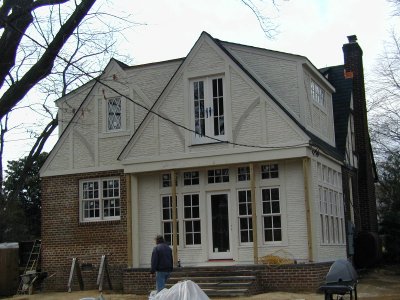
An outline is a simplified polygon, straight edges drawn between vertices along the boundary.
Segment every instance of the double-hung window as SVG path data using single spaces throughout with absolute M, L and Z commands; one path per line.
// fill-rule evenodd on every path
M 252 217 L 251 190 L 239 190 L 238 193 L 238 205 L 239 219 L 239 223 L 240 243 L 246 243 L 253 242 L 253 238 Z
M 225 136 L 226 132 L 225 124 L 224 89 L 223 77 L 219 76 L 217 77 L 210 77 L 193 80 L 191 82 L 191 96 L 190 96 L 192 104 L 192 123 L 194 134 L 193 142 L 198 143 L 217 142 L 221 140 L 226 140 Z
M 263 188 L 262 191 L 262 216 L 263 220 L 264 240 L 266 242 L 275 242 L 282 241 L 282 226 L 280 200 L 279 188 Z
M 200 213 L 199 198 L 199 194 L 185 194 L 184 197 L 184 218 L 185 240 L 185 245 L 201 245 L 201 232 Z
M 108 178 L 106 179 L 93 179 L 81 181 L 80 186 L 80 193 L 81 221 L 85 222 L 96 221 L 119 220 L 121 212 L 120 201 L 120 180 L 117 178 Z
M 172 196 L 168 195 L 164 195 L 166 196 L 162 196 L 162 223 L 163 235 L 165 240 L 168 244 L 173 245 L 173 217 L 172 213 L 173 211 L 172 206 L 173 208 L 172 201 Z M 177 234 L 178 246 L 179 244 L 179 224 L 177 220 Z M 178 220 L 178 210 L 176 210 L 176 215 Z

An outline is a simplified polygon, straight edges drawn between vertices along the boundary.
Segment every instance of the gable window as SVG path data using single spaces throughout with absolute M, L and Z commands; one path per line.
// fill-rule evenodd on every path
M 238 192 L 238 203 L 239 221 L 239 225 L 240 243 L 246 243 L 253 242 L 253 238 L 252 217 L 251 194 L 251 190 L 242 190 Z
M 239 167 L 237 170 L 237 180 L 240 181 L 249 181 L 250 179 L 250 167 Z
M 225 122 L 224 99 L 223 77 L 207 77 L 207 78 L 191 81 L 191 90 L 192 112 L 193 116 L 192 118 L 194 134 L 194 143 L 214 142 L 218 140 L 207 138 L 209 137 L 221 140 L 225 140 Z
M 261 175 L 262 179 L 266 179 L 277 178 L 279 177 L 279 171 L 278 164 L 269 164 L 265 165 L 262 165 L 261 168 Z
M 191 172 L 184 172 L 184 184 L 185 186 L 192 185 L 198 185 L 199 183 L 199 172 L 197 171 L 193 171 Z
M 218 183 L 229 182 L 229 169 L 225 168 L 226 169 L 218 169 L 208 170 L 208 183 Z
M 121 212 L 120 201 L 120 182 L 118 178 L 109 178 L 105 179 L 94 179 L 81 181 L 80 188 L 81 221 L 85 222 L 94 221 L 119 220 Z
M 200 215 L 199 198 L 199 194 L 188 194 L 184 196 L 184 215 L 185 237 L 185 245 L 196 245 L 201 244 L 201 232 Z
M 282 241 L 282 229 L 281 214 L 280 203 L 279 188 L 266 188 L 262 190 L 262 216 L 263 220 L 264 240 L 266 242 L 273 242 Z
M 313 100 L 320 105 L 325 107 L 325 92 L 317 83 L 312 80 L 311 81 L 311 95 Z
M 116 130 L 120 130 L 122 127 L 122 122 L 121 113 L 122 109 L 121 104 L 121 98 L 119 97 L 115 97 L 117 98 L 112 98 L 107 100 L 107 129 L 110 131 Z
M 165 240 L 169 245 L 173 245 L 173 227 L 172 206 L 172 196 L 168 195 L 164 196 L 162 196 L 162 225 L 163 235 Z M 179 223 L 177 220 L 177 238 L 178 244 L 179 246 Z M 176 212 L 177 219 L 178 219 L 178 208 Z

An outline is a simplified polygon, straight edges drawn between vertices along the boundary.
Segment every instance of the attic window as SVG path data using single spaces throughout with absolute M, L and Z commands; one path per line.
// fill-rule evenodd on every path
M 122 98 L 118 97 L 116 98 L 108 99 L 107 102 L 107 126 L 108 130 L 112 131 L 113 130 L 117 130 L 121 129 L 121 99 Z
M 311 95 L 314 101 L 320 105 L 325 107 L 325 92 L 317 83 L 312 80 L 311 81 Z

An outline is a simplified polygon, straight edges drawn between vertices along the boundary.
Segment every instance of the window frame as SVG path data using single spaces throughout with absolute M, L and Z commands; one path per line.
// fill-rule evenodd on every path
M 317 163 L 317 169 L 322 171 L 318 178 L 319 201 L 320 239 L 320 245 L 345 245 L 346 241 L 345 231 L 344 233 L 345 220 L 343 204 L 343 193 L 341 189 L 341 174 L 340 172 L 321 163 Z M 332 176 L 328 176 L 331 172 Z
M 173 224 L 172 205 L 173 207 L 172 200 L 172 195 L 170 194 L 164 194 L 166 195 L 161 195 L 161 228 L 162 234 L 167 244 L 168 244 L 173 247 Z M 177 219 L 176 217 L 177 225 L 177 246 L 181 245 L 180 244 L 179 223 L 179 216 L 178 201 L 176 200 L 176 213 Z M 168 213 L 170 217 L 169 219 L 165 219 L 164 216 L 164 210 L 168 210 Z M 168 224 L 170 228 L 170 233 L 166 233 L 164 225 L 165 225 Z M 169 205 L 166 207 L 164 207 L 164 198 L 168 198 Z M 177 195 L 176 199 L 178 199 Z
M 238 232 L 239 244 L 242 245 L 249 245 L 253 244 L 253 237 L 252 214 L 252 209 L 251 190 L 249 189 L 239 189 L 241 190 L 237 190 L 237 201 L 238 209 L 237 207 L 238 217 Z M 246 241 L 242 241 L 242 232 L 247 232 L 247 236 L 248 240 Z M 242 229 L 241 224 L 242 226 L 242 220 L 247 220 L 247 228 Z M 241 208 L 240 210 L 241 203 L 245 208 L 245 210 L 247 214 L 241 214 Z M 241 198 L 240 194 L 242 193 L 245 192 L 245 197 L 244 202 L 241 202 Z
M 315 80 L 311 79 L 310 86 L 310 92 L 313 103 L 319 104 L 318 105 L 323 108 L 326 109 L 326 92 Z
M 283 208 L 283 204 L 281 194 L 281 190 L 280 186 L 270 186 L 266 187 L 262 187 L 261 189 L 261 218 L 263 234 L 263 244 L 280 244 L 284 243 L 285 237 L 284 238 Z M 268 189 L 271 196 L 271 191 L 275 188 L 278 192 L 278 199 L 273 199 L 272 198 L 268 201 L 264 201 L 264 195 L 263 191 Z M 272 235 L 274 238 L 274 229 L 280 230 L 280 240 L 275 240 L 267 241 L 266 230 L 272 230 Z M 272 202 L 278 202 L 275 200 L 278 200 L 279 206 L 279 213 L 273 212 Z M 271 212 L 269 213 L 264 211 L 264 202 L 271 202 L 270 206 Z M 266 228 L 265 223 L 267 218 L 271 218 L 272 222 L 272 228 Z M 280 217 L 280 227 L 274 227 L 274 217 Z
M 198 247 L 202 245 L 202 236 L 201 223 L 201 219 L 200 212 L 201 214 L 200 199 L 200 193 L 187 193 L 183 195 L 183 217 L 184 243 L 185 247 Z M 192 236 L 193 243 L 189 244 L 187 242 L 187 233 L 188 235 L 187 226 L 188 222 L 192 224 L 192 230 L 193 231 L 189 232 Z M 197 196 L 197 205 L 193 205 L 193 196 Z M 190 197 L 190 206 L 186 206 L 186 197 Z M 195 235 L 199 235 L 200 243 L 195 243 Z M 190 208 L 191 215 L 187 217 L 186 212 L 187 212 L 186 208 Z M 195 226 L 194 223 L 197 223 L 199 227 L 199 231 L 198 232 L 194 230 Z M 197 209 L 197 217 L 194 217 L 193 212 Z
M 122 130 L 122 97 L 118 96 L 117 97 L 109 98 L 107 99 L 106 108 L 107 121 L 106 122 L 107 131 L 110 132 L 118 131 Z M 119 126 L 117 127 L 116 128 L 114 124 L 110 124 L 111 113 L 112 113 L 114 118 L 116 118 L 119 122 Z M 113 102 L 115 106 L 116 101 L 120 102 L 119 103 L 119 107 L 117 106 L 115 107 L 119 108 L 114 111 L 110 111 L 110 104 L 113 105 L 111 102 Z
M 118 177 L 107 177 L 103 178 L 93 178 L 83 179 L 79 181 L 79 218 L 81 223 L 99 222 L 114 221 L 119 221 L 121 218 L 121 179 Z M 97 217 L 86 217 L 85 214 L 85 202 L 96 201 L 98 202 L 98 209 L 99 213 Z M 118 188 L 113 187 L 113 194 L 116 189 L 118 196 L 104 196 L 105 191 L 103 187 L 104 182 L 108 182 L 111 181 L 118 182 Z M 97 192 L 98 196 L 91 198 L 86 198 L 84 194 L 92 192 L 84 189 L 85 184 L 89 184 L 91 183 L 97 183 L 98 187 Z M 105 216 L 105 209 L 107 208 L 105 202 L 110 201 L 118 202 L 118 205 L 114 203 L 113 208 L 109 206 L 110 209 L 118 210 L 118 214 L 114 214 L 113 216 Z
M 279 164 L 277 163 L 264 163 L 260 165 L 260 174 L 261 180 L 274 180 L 279 179 L 280 175 Z M 264 166 L 266 170 L 264 170 Z M 276 170 L 275 168 L 276 166 Z M 276 177 L 275 175 L 276 173 Z
M 226 89 L 225 75 L 223 73 L 218 75 L 212 75 L 189 79 L 189 85 L 190 117 L 191 115 L 190 123 L 190 127 L 193 131 L 192 136 L 192 144 L 197 144 L 214 143 L 227 140 L 227 112 Z M 199 119 L 204 121 L 204 125 L 200 123 L 201 132 L 199 135 L 196 123 L 196 114 L 199 116 Z M 215 123 L 217 117 L 218 119 L 218 129 L 221 125 L 220 120 L 222 120 L 223 133 L 217 134 Z M 222 88 L 216 88 L 220 93 L 216 95 L 214 93 L 214 80 L 218 80 L 218 86 L 220 81 Z M 203 83 L 198 85 L 203 87 L 203 93 L 196 93 L 195 86 L 196 83 Z M 197 114 L 196 112 L 196 101 L 198 102 L 199 109 Z M 203 96 L 203 98 L 199 97 L 196 99 L 195 95 Z M 213 114 L 217 109 L 218 115 Z M 216 105 L 216 101 L 220 102 Z M 202 105 L 203 111 L 201 108 Z
M 218 184 L 229 183 L 230 181 L 230 169 L 229 167 L 227 168 L 220 168 L 208 169 L 206 175 L 207 173 L 207 183 L 210 184 Z M 216 181 L 217 177 L 221 179 L 221 181 Z M 220 171 L 220 174 L 216 174 L 217 172 L 215 171 Z M 213 172 L 213 175 L 210 176 L 210 172 Z M 210 179 L 213 179 L 213 182 L 210 182 Z M 224 173 L 224 171 L 227 171 L 227 173 Z M 224 179 L 228 178 L 227 179 L 227 180 Z

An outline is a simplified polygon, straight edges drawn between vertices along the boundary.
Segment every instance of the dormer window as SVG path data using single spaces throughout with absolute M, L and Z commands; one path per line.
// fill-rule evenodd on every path
M 312 80 L 311 81 L 311 94 L 312 98 L 314 101 L 315 102 L 324 107 L 325 107 L 325 92 L 317 83 Z
M 122 123 L 121 114 L 122 109 L 121 108 L 121 98 L 119 97 L 115 97 L 117 98 L 112 98 L 107 100 L 107 127 L 108 131 L 120 130 L 122 127 L 121 128 Z
M 192 123 L 194 134 L 194 143 L 218 142 L 220 140 L 225 140 L 225 125 L 224 94 L 223 77 L 219 76 L 217 77 L 208 77 L 191 81 L 191 99 L 192 105 L 191 105 L 193 114 L 192 119 Z

